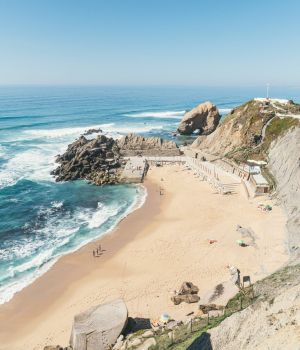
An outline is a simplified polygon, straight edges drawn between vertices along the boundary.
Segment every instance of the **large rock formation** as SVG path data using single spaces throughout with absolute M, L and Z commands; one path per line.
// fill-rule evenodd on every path
M 194 108 L 190 111 L 185 114 L 177 130 L 181 134 L 185 135 L 189 135 L 198 130 L 199 135 L 207 135 L 213 132 L 216 128 L 219 123 L 221 117 L 217 108 L 217 107 L 210 102 L 206 102 L 201 104 Z
M 95 139 L 89 140 L 82 136 L 77 140 L 68 146 L 67 151 L 62 155 L 57 156 L 56 161 L 61 164 L 51 173 L 56 176 L 56 181 L 63 181 L 81 179 L 86 179 L 98 185 L 107 184 L 113 184 L 118 182 L 121 171 L 121 162 L 118 148 L 114 139 L 102 135 L 98 135 Z
M 277 185 L 276 189 L 279 197 L 285 209 L 288 218 L 287 225 L 289 249 L 293 260 L 300 262 L 300 127 L 292 129 L 282 137 L 272 143 L 269 153 L 269 165 L 272 172 L 275 177 Z
M 115 301 L 93 307 L 82 313 L 75 316 L 70 340 L 70 344 L 73 350 L 109 350 L 116 341 L 126 325 L 128 316 L 127 308 L 123 300 L 117 299 Z
M 299 116 L 300 112 L 300 106 L 291 102 L 285 103 L 274 101 L 267 102 L 262 100 L 252 100 L 236 108 L 222 121 L 214 132 L 207 136 L 199 136 L 192 145 L 192 148 L 201 150 L 210 154 L 229 157 L 239 162 L 248 159 L 266 159 L 268 150 L 271 142 L 272 141 L 292 126 L 299 124 L 299 119 L 291 117 L 294 115 Z
M 191 282 L 183 282 L 183 283 L 179 291 L 175 295 L 171 297 L 171 299 L 174 304 L 174 305 L 178 305 L 182 302 L 191 303 L 195 303 L 199 301 L 200 297 L 197 295 L 199 291 L 199 288 Z
M 143 137 L 132 133 L 127 135 L 123 137 L 117 141 L 118 147 L 122 156 L 136 156 L 140 155 L 145 156 L 176 156 L 180 155 L 180 151 L 178 147 L 174 141 L 170 141 L 157 137 Z
M 82 179 L 88 180 L 97 185 L 112 184 L 123 182 L 120 178 L 126 162 L 122 157 L 135 156 L 176 156 L 180 155 L 180 150 L 174 141 L 169 141 L 156 137 L 144 137 L 132 134 L 123 137 L 119 140 L 115 140 L 99 134 L 95 139 L 90 140 L 82 136 L 77 140 L 69 145 L 65 153 L 57 156 L 56 161 L 60 164 L 51 174 L 55 176 L 57 181 L 64 181 Z

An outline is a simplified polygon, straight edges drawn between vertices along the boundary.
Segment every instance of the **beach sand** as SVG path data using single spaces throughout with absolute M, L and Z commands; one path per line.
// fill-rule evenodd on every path
M 152 167 L 148 173 L 145 185 L 148 191 L 146 203 L 122 221 L 114 231 L 100 240 L 91 243 L 76 252 L 63 257 L 46 273 L 32 284 L 19 293 L 9 302 L 0 307 L 0 349 L 43 349 L 43 345 L 50 344 L 67 346 L 74 315 L 94 305 L 121 297 L 126 301 L 130 317 L 157 318 L 164 312 L 168 312 L 174 319 L 182 319 L 191 311 L 197 312 L 197 304 L 181 304 L 175 307 L 170 299 L 174 290 L 179 289 L 183 281 L 191 281 L 199 287 L 201 300 L 207 301 L 217 284 L 224 283 L 225 289 L 224 294 L 214 303 L 225 303 L 227 298 L 237 292 L 237 288 L 230 281 L 227 265 L 233 265 L 239 268 L 242 275 L 250 275 L 253 282 L 269 274 L 287 262 L 285 223 L 286 219 L 280 206 L 274 206 L 270 214 L 257 210 L 257 204 L 263 200 L 247 200 L 242 191 L 231 195 L 220 195 L 206 182 L 201 181 L 183 166 L 172 165 L 161 167 Z M 256 246 L 241 247 L 235 242 L 242 237 L 236 230 L 237 224 L 253 230 L 256 236 Z M 92 251 L 100 243 L 105 251 L 101 257 L 94 258 Z M 209 244 L 208 239 L 218 240 L 213 244 Z M 163 187 L 162 196 L 159 188 Z

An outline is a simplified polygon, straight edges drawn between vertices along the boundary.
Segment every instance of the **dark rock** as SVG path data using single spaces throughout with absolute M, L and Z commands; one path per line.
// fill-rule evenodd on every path
M 197 294 L 199 292 L 199 288 L 191 282 L 183 282 L 183 283 L 180 289 L 178 294 L 180 295 L 189 294 Z
M 192 303 L 198 302 L 201 298 L 196 294 L 199 292 L 199 288 L 196 286 L 191 282 L 183 282 L 183 283 L 179 291 L 176 295 L 171 298 L 172 302 L 176 305 L 180 304 L 181 302 Z
M 224 306 L 213 304 L 206 304 L 204 305 L 199 305 L 199 309 L 205 314 L 206 314 L 211 311 L 218 310 L 223 310 L 224 308 Z
M 171 298 L 171 299 L 174 304 L 174 305 L 178 305 L 182 302 L 191 303 L 195 303 L 199 301 L 200 299 L 200 297 L 196 294 L 186 294 L 182 295 L 176 295 Z
M 90 129 L 86 131 L 85 131 L 83 135 L 90 135 L 96 133 L 100 133 L 103 131 L 99 128 L 95 129 L 91 128 L 93 129 Z
M 68 146 L 67 151 L 63 154 L 58 156 L 56 160 L 60 164 L 52 173 L 52 175 L 56 176 L 56 181 L 64 181 L 82 179 L 88 180 L 95 184 L 100 185 L 107 183 L 112 184 L 117 183 L 122 169 L 122 165 L 118 159 L 115 159 L 115 153 L 118 157 L 118 148 L 115 144 L 114 140 L 103 135 L 99 135 L 94 139 L 88 140 L 83 136 Z M 112 158 L 112 164 L 108 162 L 108 156 Z M 105 146 L 106 154 L 103 153 L 102 147 Z M 112 172 L 108 171 L 112 169 L 114 170 Z M 106 173 L 105 177 L 101 176 Z

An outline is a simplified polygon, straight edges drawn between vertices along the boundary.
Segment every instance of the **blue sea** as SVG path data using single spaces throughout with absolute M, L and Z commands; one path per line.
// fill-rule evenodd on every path
M 84 181 L 56 183 L 50 173 L 55 167 L 55 156 L 65 150 L 68 144 L 89 128 L 101 128 L 106 135 L 116 138 L 132 131 L 146 136 L 160 136 L 170 139 L 185 111 L 206 100 L 210 100 L 217 105 L 224 116 L 233 108 L 252 98 L 265 95 L 265 87 L 244 89 L 236 88 L 166 87 L 42 87 L 0 87 L 0 303 L 7 302 L 16 293 L 32 282 L 51 267 L 60 256 L 76 250 L 87 243 L 110 231 L 123 218 L 143 203 L 147 195 L 143 186 L 121 185 L 97 187 Z M 300 89 L 276 89 L 273 97 L 290 98 L 300 102 Z M 185 138 L 177 138 L 178 143 L 183 142 Z

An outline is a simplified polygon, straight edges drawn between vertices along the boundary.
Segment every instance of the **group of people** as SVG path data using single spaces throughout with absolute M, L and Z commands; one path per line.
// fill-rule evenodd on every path
M 93 251 L 93 257 L 100 257 L 103 253 L 104 250 L 102 250 L 101 244 L 94 250 Z

